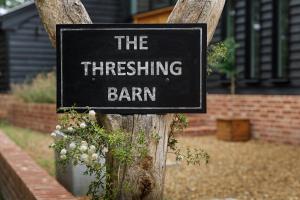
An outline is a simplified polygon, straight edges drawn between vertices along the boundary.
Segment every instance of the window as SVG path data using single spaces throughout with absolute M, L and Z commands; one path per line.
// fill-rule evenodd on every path
M 246 26 L 246 66 L 245 75 L 246 79 L 258 79 L 259 77 L 260 61 L 260 45 L 259 47 L 260 41 L 260 1 L 258 0 L 248 0 L 246 4 L 247 13 Z
M 131 0 L 131 14 L 134 14 L 138 13 L 138 0 Z
M 221 19 L 221 40 L 223 40 L 223 41 L 229 38 L 234 38 L 235 36 L 235 1 L 237 0 L 227 0 L 225 5 L 223 15 Z M 229 79 L 227 75 L 225 74 L 221 74 L 221 82 L 225 83 L 226 85 L 229 81 Z
M 170 6 L 171 5 L 171 1 L 169 0 L 150 0 L 149 10 L 157 9 Z
M 288 61 L 288 33 L 289 27 L 288 23 L 289 23 L 288 17 L 289 18 L 288 13 L 289 1 L 287 0 L 281 1 L 283 0 L 277 0 L 273 1 L 273 17 L 274 15 L 273 26 L 274 30 L 273 31 L 274 36 L 273 37 L 273 47 L 274 45 L 273 52 L 273 78 L 278 79 L 286 79 L 287 77 Z
M 235 26 L 234 24 L 235 22 L 235 17 L 234 19 L 235 13 L 235 3 L 234 5 L 235 0 L 227 0 L 226 3 L 225 7 L 224 14 L 225 15 L 222 22 L 223 24 L 223 39 L 225 40 L 227 38 L 234 37 L 235 33 L 234 35 Z

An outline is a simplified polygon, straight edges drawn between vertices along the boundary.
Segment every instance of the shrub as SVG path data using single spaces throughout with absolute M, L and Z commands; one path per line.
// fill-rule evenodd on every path
M 235 65 L 235 54 L 236 50 L 238 47 L 238 45 L 233 38 L 229 38 L 224 41 L 211 46 L 211 47 L 208 54 L 208 65 L 210 68 L 215 70 L 221 73 L 226 75 L 229 79 L 230 77 L 231 87 L 230 85 L 231 94 L 235 94 L 235 87 L 236 77 L 238 73 L 238 72 Z
M 54 72 L 50 72 L 50 73 L 37 75 L 30 83 L 26 83 L 12 86 L 13 95 L 27 103 L 55 103 L 56 101 L 56 77 Z
M 83 113 L 79 113 L 72 109 L 65 109 L 65 114 L 60 116 L 60 124 L 56 126 L 56 130 L 50 134 L 54 139 L 54 143 L 50 144 L 50 148 L 53 148 L 58 156 L 57 159 L 59 166 L 65 167 L 69 164 L 86 166 L 86 171 L 82 174 L 91 176 L 94 175 L 95 179 L 89 186 L 88 196 L 93 200 L 109 200 L 122 199 L 118 196 L 122 196 L 123 191 L 130 193 L 133 188 L 130 184 L 135 180 L 125 179 L 126 174 L 131 172 L 127 170 L 137 164 L 139 160 L 142 161 L 148 159 L 150 153 L 148 147 L 150 142 L 154 142 L 159 143 L 162 139 L 158 134 L 154 132 L 147 137 L 145 131 L 139 130 L 133 142 L 132 133 L 129 133 L 122 129 L 109 131 L 104 129 L 97 121 L 96 112 L 92 110 Z M 171 132 L 168 141 L 169 153 L 175 154 L 176 161 L 184 161 L 189 165 L 196 165 L 207 164 L 209 160 L 209 156 L 203 149 L 192 149 L 188 148 L 184 149 L 180 148 L 177 140 L 174 136 L 174 131 L 179 131 L 183 129 L 187 126 L 186 118 L 180 114 L 175 117 L 171 127 Z M 113 162 L 103 162 L 109 160 L 113 157 Z M 101 188 L 105 189 L 103 193 L 98 190 Z M 143 172 L 140 176 L 143 178 Z

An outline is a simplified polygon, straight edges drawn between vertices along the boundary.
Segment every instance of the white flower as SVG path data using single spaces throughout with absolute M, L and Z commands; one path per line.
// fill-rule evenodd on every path
M 81 141 L 81 145 L 86 146 L 88 146 L 88 143 L 85 141 Z
M 56 137 L 60 138 L 64 137 L 65 134 L 62 132 L 58 130 L 54 131 L 54 132 L 56 135 Z
M 80 128 L 86 128 L 86 122 L 85 124 L 84 122 L 80 124 Z
M 108 148 L 104 147 L 106 148 L 103 148 L 102 152 L 105 153 L 109 152 L 108 151 Z
M 89 116 L 94 117 L 95 117 L 96 113 L 94 110 L 90 110 L 89 112 Z
M 97 148 L 93 145 L 92 144 L 89 148 L 89 152 L 90 154 L 95 153 L 96 149 Z
M 88 155 L 86 154 L 82 154 L 80 158 L 82 160 L 80 161 L 87 162 L 88 162 Z
M 57 125 L 56 128 L 56 130 L 61 130 L 62 127 L 59 125 Z
M 72 127 L 68 127 L 68 129 L 67 130 L 71 132 L 75 131 L 74 130 L 74 128 Z
M 52 132 L 51 135 L 52 138 L 56 138 L 57 134 L 54 132 Z
M 60 159 L 65 160 L 67 158 L 66 155 L 60 155 Z
M 92 160 L 94 160 L 94 161 L 98 159 L 98 154 L 94 153 L 95 154 L 92 154 L 91 158 L 92 156 Z
M 81 145 L 80 148 L 81 153 L 82 152 L 86 152 L 88 148 L 86 145 Z
M 66 139 L 69 137 L 67 135 L 63 135 L 63 138 Z
M 60 153 L 61 155 L 65 155 L 67 152 L 67 150 L 66 149 L 62 149 Z
M 182 161 L 183 160 L 183 156 L 181 155 L 180 154 L 177 158 L 178 161 Z
M 75 142 L 71 142 L 69 146 L 70 149 L 72 150 L 76 148 L 76 146 Z
M 50 148 L 54 148 L 55 147 L 55 143 L 52 143 L 50 146 Z

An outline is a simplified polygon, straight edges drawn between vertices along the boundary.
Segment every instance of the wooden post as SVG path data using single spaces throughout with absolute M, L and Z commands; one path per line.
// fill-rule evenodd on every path
M 130 135 L 132 146 L 137 143 L 136 139 L 137 135 L 141 130 L 145 133 L 148 146 L 148 155 L 142 160 L 135 160 L 134 164 L 130 166 L 126 166 L 122 169 L 114 169 L 115 162 L 113 158 L 109 158 L 108 161 L 111 164 L 112 174 L 116 174 L 116 170 L 121 177 L 113 176 L 112 184 L 119 188 L 118 199 L 131 199 L 158 200 L 163 198 L 163 192 L 166 164 L 166 160 L 168 145 L 168 136 L 174 115 L 168 114 L 166 115 L 102 115 L 98 117 L 100 123 L 108 130 L 114 130 L 123 129 Z M 45 28 L 54 47 L 56 43 L 56 24 L 85 24 L 92 23 L 90 18 L 80 0 L 35 0 L 36 5 Z M 168 20 L 168 23 L 208 23 L 208 42 L 210 41 L 217 25 L 224 6 L 225 0 L 178 0 L 176 5 Z M 131 191 L 126 190 L 123 184 L 125 182 L 130 185 Z M 154 132 L 160 140 L 154 140 L 151 136 Z

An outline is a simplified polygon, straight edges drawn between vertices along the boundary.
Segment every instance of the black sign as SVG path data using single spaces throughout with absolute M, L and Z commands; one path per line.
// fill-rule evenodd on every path
M 205 24 L 173 24 L 151 25 L 119 24 L 94 24 L 90 25 L 57 25 L 57 105 L 58 111 L 70 108 L 80 111 L 89 108 L 104 113 L 118 113 L 122 114 L 143 113 L 182 113 L 186 112 L 197 113 L 206 112 L 206 59 L 207 29 Z

